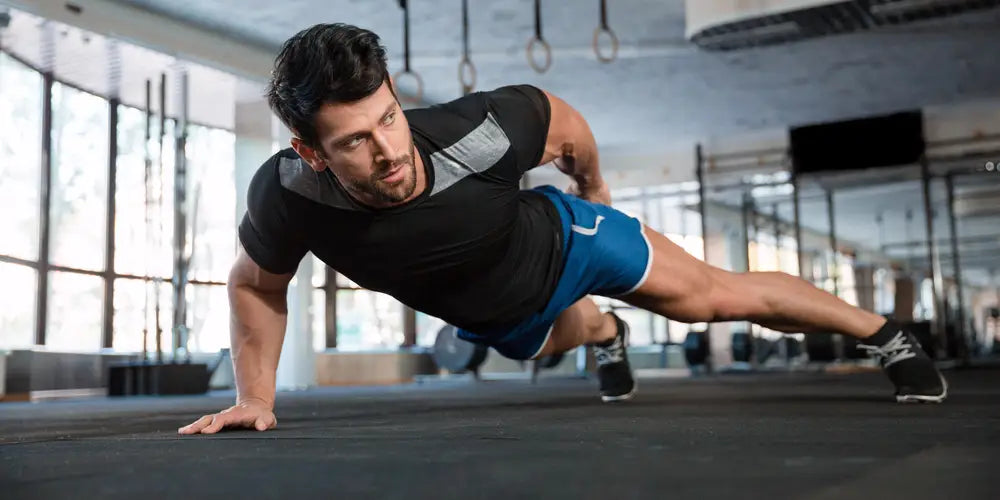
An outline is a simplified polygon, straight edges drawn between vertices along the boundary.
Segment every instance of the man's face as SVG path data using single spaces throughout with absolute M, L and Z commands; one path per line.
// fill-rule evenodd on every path
M 413 196 L 417 186 L 417 173 L 415 161 L 415 149 L 406 118 L 388 85 L 384 83 L 375 93 L 356 102 L 327 104 L 320 109 L 315 120 L 319 144 L 317 149 L 310 148 L 293 138 L 293 145 L 299 154 L 318 172 L 329 168 L 348 192 L 360 202 L 373 207 L 387 207 L 403 203 Z

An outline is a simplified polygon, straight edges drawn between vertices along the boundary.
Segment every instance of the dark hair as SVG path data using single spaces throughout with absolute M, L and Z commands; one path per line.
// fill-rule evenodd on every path
M 266 95 L 271 108 L 283 122 L 307 144 L 317 148 L 318 142 L 314 120 L 316 114 L 323 104 L 357 101 L 372 94 L 385 82 L 389 81 L 386 59 L 386 51 L 375 33 L 355 26 L 339 23 L 335 24 L 319 24 L 298 33 L 285 42 L 276 60 Z

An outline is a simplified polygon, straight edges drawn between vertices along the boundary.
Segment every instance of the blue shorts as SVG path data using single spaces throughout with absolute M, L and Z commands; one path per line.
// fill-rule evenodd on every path
M 548 196 L 558 211 L 562 222 L 563 238 L 563 268 L 555 291 L 544 309 L 513 327 L 491 332 L 474 332 L 458 329 L 458 337 L 472 342 L 489 345 L 506 358 L 522 360 L 535 358 L 546 342 L 556 319 L 560 313 L 587 295 L 598 295 L 610 297 L 625 295 L 634 291 L 645 282 L 652 266 L 652 249 L 640 221 L 608 206 L 592 203 L 565 193 L 551 186 L 542 186 L 534 190 Z

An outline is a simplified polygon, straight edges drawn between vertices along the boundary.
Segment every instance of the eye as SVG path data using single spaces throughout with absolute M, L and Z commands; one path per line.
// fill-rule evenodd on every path
M 343 143 L 344 147 L 348 148 L 353 149 L 361 145 L 363 141 L 363 137 L 359 136 L 354 137 L 349 139 Z
M 384 126 L 385 125 L 390 125 L 394 122 L 396 115 L 395 111 L 392 113 L 388 114 L 382 121 Z

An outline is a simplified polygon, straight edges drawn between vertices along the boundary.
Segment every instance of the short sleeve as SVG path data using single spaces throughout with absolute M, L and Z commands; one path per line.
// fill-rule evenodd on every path
M 551 114 L 548 98 L 540 89 L 530 85 L 505 86 L 503 87 L 484 93 L 488 107 L 495 116 L 515 151 L 518 173 L 522 174 L 538 166 L 543 156 L 547 139 Z
M 285 199 L 285 194 L 278 178 L 276 160 L 273 158 L 259 169 L 250 183 L 247 198 L 247 211 L 244 215 L 239 226 L 239 235 L 240 241 L 246 252 L 262 269 L 275 274 L 293 273 L 308 250 L 301 233 L 297 230 Z

